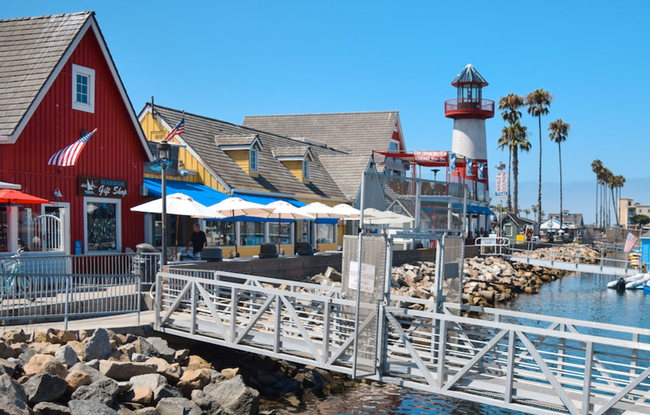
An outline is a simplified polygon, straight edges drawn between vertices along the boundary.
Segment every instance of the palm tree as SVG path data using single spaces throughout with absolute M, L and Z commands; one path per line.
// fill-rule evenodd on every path
M 532 212 L 534 215 L 535 221 L 537 221 L 537 217 L 538 207 L 537 205 L 532 205 L 531 208 Z
M 529 209 L 523 209 L 524 214 L 525 213 L 527 219 L 528 217 L 528 216 L 531 212 L 531 210 Z
M 513 93 L 511 93 L 499 99 L 498 109 L 502 111 L 502 119 L 511 126 L 521 118 L 521 113 L 519 110 L 524 104 L 524 98 Z M 507 127 L 503 127 L 502 134 L 498 141 L 498 148 L 501 149 L 508 148 L 509 152 L 508 188 L 509 189 L 507 203 L 508 211 L 512 211 L 511 196 L 512 192 L 510 183 L 512 162 L 512 150 L 510 144 L 510 139 L 507 132 Z
M 603 168 L 603 162 L 598 159 L 597 159 L 592 162 L 591 166 L 592 170 L 596 175 L 597 180 L 596 183 L 597 184 L 596 189 L 596 201 L 595 222 L 595 226 L 599 226 L 598 215 L 598 203 L 599 177 L 600 172 Z
M 540 146 L 539 153 L 539 174 L 538 197 L 538 208 L 540 212 L 542 211 L 541 202 L 542 170 L 542 144 L 541 121 L 541 117 L 549 113 L 549 108 L 555 97 L 549 92 L 542 88 L 537 90 L 536 90 L 526 96 L 526 105 L 528 106 L 527 113 L 534 117 L 538 117 L 539 127 L 539 142 Z M 538 222 L 538 227 L 541 226 L 541 216 Z
M 561 152 L 561 143 L 567 140 L 570 127 L 569 123 L 564 123 L 561 118 L 550 123 L 548 129 L 551 133 L 549 135 L 550 139 L 558 144 L 559 155 L 560 189 L 560 229 L 562 229 L 563 223 L 562 189 L 562 175 Z
M 509 138 L 507 132 L 508 127 L 503 127 L 502 132 L 502 136 L 498 140 L 498 149 L 502 149 L 508 148 L 509 153 L 508 174 L 508 186 L 507 205 L 507 209 L 509 212 L 512 210 L 511 197 L 512 190 L 510 180 L 511 176 L 512 156 L 512 152 L 510 146 Z
M 601 226 L 605 227 L 609 226 L 609 206 L 607 200 L 608 185 L 611 179 L 610 178 L 612 175 L 611 171 L 608 168 L 604 167 L 600 170 L 599 177 L 599 181 L 601 185 Z
M 532 146 L 527 138 L 529 134 L 526 127 L 521 125 L 519 120 L 508 127 L 504 127 L 509 141 L 510 148 L 512 152 L 513 180 L 514 184 L 513 191 L 513 212 L 517 215 L 519 210 L 518 207 L 518 154 L 519 150 L 528 152 Z

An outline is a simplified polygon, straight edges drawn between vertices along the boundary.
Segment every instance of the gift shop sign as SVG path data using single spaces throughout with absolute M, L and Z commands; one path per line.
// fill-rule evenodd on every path
M 374 288 L 375 270 L 375 266 L 369 264 L 365 264 L 361 263 L 361 281 L 360 290 L 364 292 L 371 293 L 373 292 Z M 348 288 L 356 290 L 358 283 L 358 262 L 354 261 L 350 261 L 349 279 Z
M 78 176 L 78 196 L 85 197 L 121 198 L 122 199 L 127 197 L 127 182 L 125 181 L 110 179 L 97 178 L 82 176 Z

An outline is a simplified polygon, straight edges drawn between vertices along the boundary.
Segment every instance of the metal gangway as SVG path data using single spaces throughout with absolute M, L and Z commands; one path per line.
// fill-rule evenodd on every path
M 518 249 L 510 247 L 508 255 L 505 255 L 508 260 L 532 265 L 542 267 L 559 269 L 567 271 L 587 273 L 601 274 L 626 277 L 635 275 L 641 272 L 639 269 L 630 266 L 630 263 L 625 259 L 608 258 L 603 256 L 596 258 L 577 255 L 571 255 L 560 251 L 562 245 L 544 244 L 552 249 L 543 252 L 533 249 Z
M 348 374 L 355 378 L 366 378 L 405 386 L 443 395 L 533 414 L 650 414 L 650 330 L 470 306 L 461 305 L 466 222 L 467 186 L 460 184 L 365 173 L 361 188 L 361 212 L 366 207 L 384 210 L 397 206 L 415 219 L 411 229 L 399 228 L 394 223 L 366 225 L 362 214 L 360 235 L 345 237 L 343 247 L 342 280 L 340 286 L 328 286 L 218 271 L 174 268 L 158 273 L 153 290 L 155 294 L 156 330 L 222 346 Z M 410 296 L 392 286 L 393 241 L 407 239 L 435 247 L 435 276 L 422 298 Z

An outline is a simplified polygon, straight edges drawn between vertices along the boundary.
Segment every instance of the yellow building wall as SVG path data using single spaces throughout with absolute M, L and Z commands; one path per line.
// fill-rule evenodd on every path
M 174 176 L 168 177 L 168 180 L 199 183 L 219 191 L 226 192 L 224 187 L 218 181 L 203 165 L 184 148 L 179 148 L 179 168 L 183 168 L 197 171 L 198 175 L 182 177 L 180 176 Z M 151 113 L 147 113 L 140 122 L 146 137 L 147 141 L 162 141 L 168 133 L 164 126 L 153 117 Z M 149 178 L 160 178 L 159 174 L 144 173 L 144 177 Z M 170 142 L 174 144 L 180 144 L 175 136 Z
M 230 150 L 225 153 L 232 158 L 239 167 L 248 174 L 250 174 L 250 167 L 249 150 Z
M 303 180 L 302 171 L 302 161 L 281 161 L 284 166 L 299 180 L 305 182 L 309 183 L 309 181 L 307 180 Z

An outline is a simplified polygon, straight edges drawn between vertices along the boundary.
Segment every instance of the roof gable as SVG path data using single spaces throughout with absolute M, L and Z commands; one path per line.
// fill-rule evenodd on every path
M 93 31 L 135 129 L 140 139 L 142 147 L 150 160 L 153 158 L 128 96 L 94 16 L 94 12 L 82 12 L 78 13 L 0 20 L 0 88 L 0 143 L 14 144 L 18 138 L 74 51 L 89 30 Z

